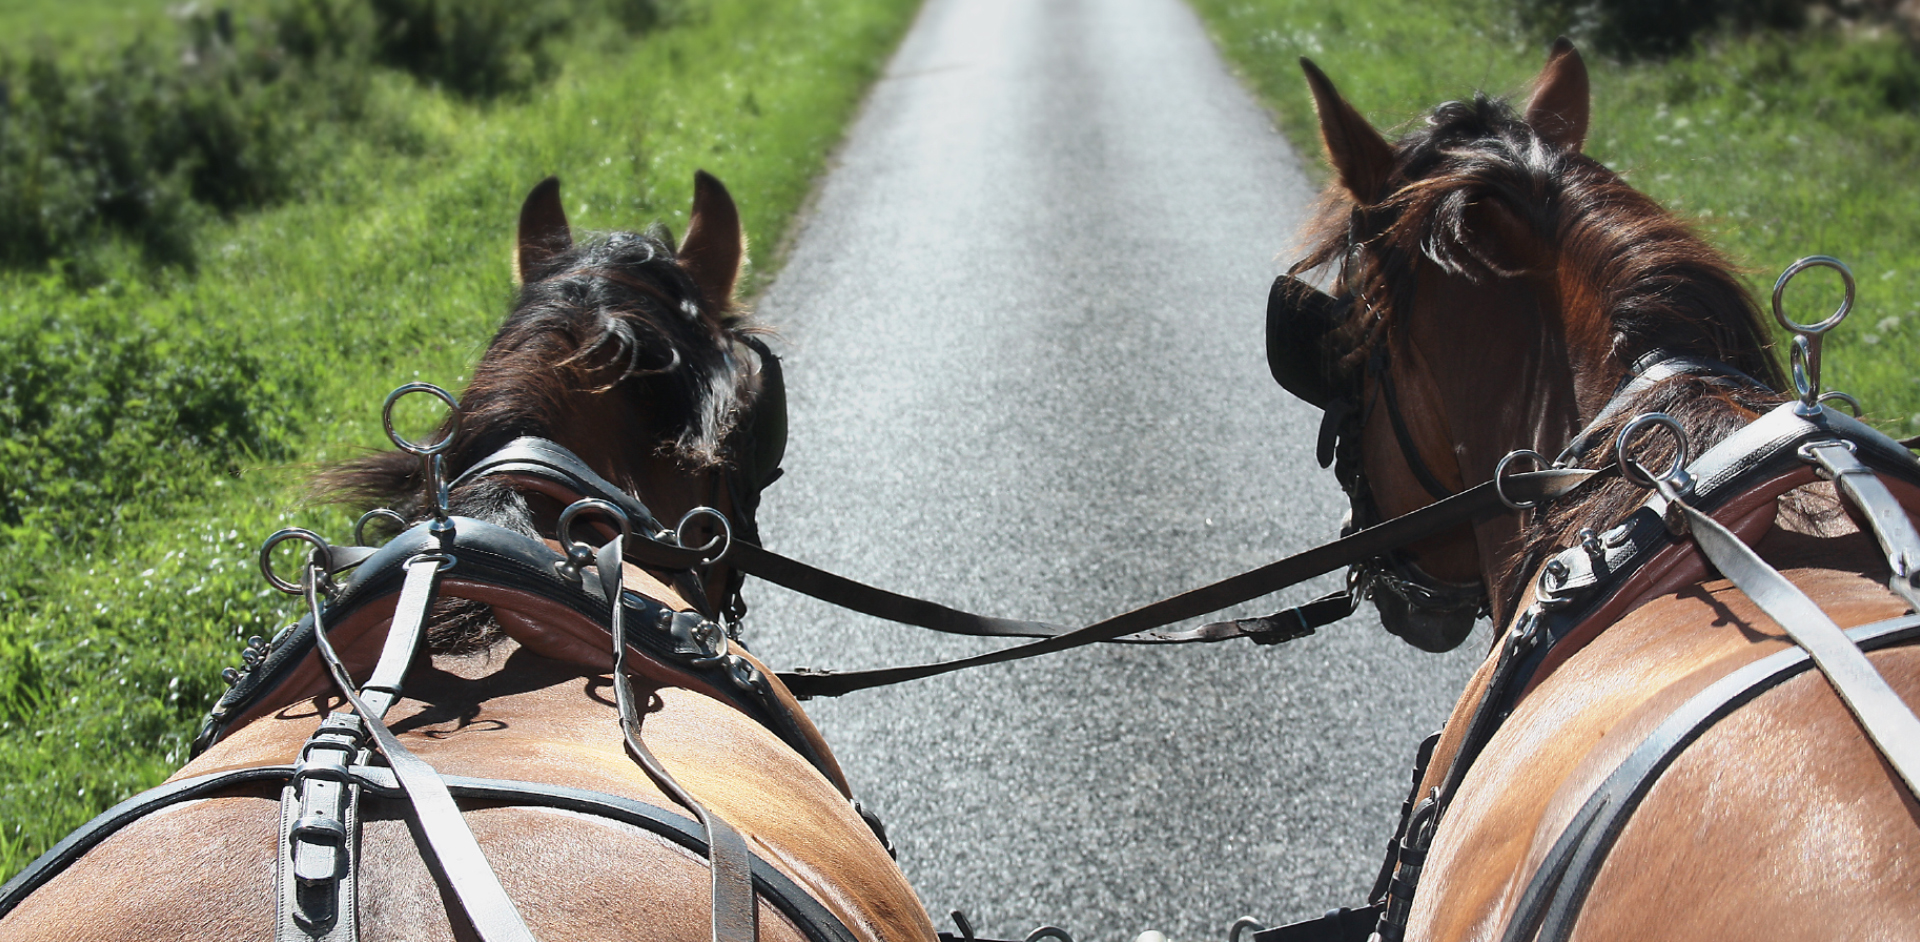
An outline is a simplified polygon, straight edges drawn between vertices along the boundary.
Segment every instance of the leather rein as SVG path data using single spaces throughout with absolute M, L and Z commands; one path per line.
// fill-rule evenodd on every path
M 847 609 L 899 623 L 955 634 L 1040 639 L 1027 644 L 949 661 L 854 672 L 836 672 L 806 668 L 778 675 L 798 699 L 830 696 L 1059 651 L 1097 642 L 1158 643 L 1213 642 L 1243 637 L 1265 645 L 1296 639 L 1352 614 L 1357 600 L 1348 592 L 1338 592 L 1268 616 L 1212 623 L 1184 631 L 1160 631 L 1166 626 L 1266 595 L 1375 557 L 1465 523 L 1511 511 L 1513 503 L 1554 499 L 1574 489 L 1595 473 L 1581 468 L 1516 473 L 1468 490 L 1414 512 L 1246 572 L 1071 631 L 1048 623 L 982 616 L 863 584 L 768 550 L 737 532 L 725 534 L 721 545 L 690 550 L 636 528 L 628 558 L 658 566 L 707 566 L 724 559 L 739 571 Z M 474 466 L 461 480 L 488 473 L 541 481 L 612 503 L 634 515 L 638 504 L 555 443 L 523 438 Z

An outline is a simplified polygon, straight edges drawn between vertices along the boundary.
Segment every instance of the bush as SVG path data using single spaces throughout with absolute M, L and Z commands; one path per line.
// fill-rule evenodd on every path
M 277 45 L 235 38 L 227 17 L 190 21 L 186 45 L 172 48 L 142 38 L 122 47 L 103 62 L 71 66 L 46 49 L 22 61 L 0 58 L 0 266 L 38 268 L 66 258 L 66 270 L 84 285 L 96 268 L 90 258 L 105 242 L 126 241 L 151 265 L 192 267 L 194 232 L 204 218 L 272 204 L 291 195 L 307 166 L 300 143 L 315 125 L 357 117 L 365 76 L 352 70 L 297 68 Z
M 1623 59 L 1671 56 L 1689 49 L 1699 34 L 1724 26 L 1740 29 L 1794 29 L 1806 24 L 1809 0 L 1516 0 L 1519 19 L 1526 28 L 1545 39 L 1558 35 L 1570 35 L 1608 55 Z
M 139 322 L 117 312 L 116 299 L 104 295 L 80 313 L 20 317 L 0 328 L 0 537 L 15 550 L 38 551 L 82 541 L 94 542 L 113 529 L 122 515 L 186 501 L 245 464 L 285 457 L 291 391 L 273 377 L 298 374 L 263 362 L 233 339 L 231 331 L 197 331 L 190 321 L 161 325 Z
M 64 259 L 64 270 L 80 286 L 98 282 L 103 265 L 95 256 L 126 244 L 150 266 L 192 268 L 194 235 L 204 218 L 259 208 L 296 196 L 303 179 L 320 174 L 325 156 L 313 144 L 327 129 L 353 125 L 363 119 L 370 68 L 395 68 L 462 97 L 481 99 L 526 92 L 556 69 L 549 44 L 569 28 L 611 20 L 630 32 L 651 28 L 662 18 L 655 0 L 277 0 L 262 17 L 241 26 L 227 10 L 185 14 L 173 40 L 136 39 L 99 61 L 73 66 L 49 49 L 21 59 L 0 56 L 0 268 L 36 269 Z

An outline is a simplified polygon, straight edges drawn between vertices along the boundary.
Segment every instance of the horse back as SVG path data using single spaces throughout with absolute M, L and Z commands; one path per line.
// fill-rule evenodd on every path
M 861 939 L 931 939 L 934 930 L 891 858 L 837 787 L 772 733 L 731 707 L 698 693 L 667 686 L 640 686 L 643 740 L 682 785 L 743 834 L 754 854 L 782 873 Z M 280 794 L 276 790 L 189 802 L 145 817 L 116 833 L 30 897 L 0 926 L 0 939 L 271 939 L 273 933 Z M 608 677 L 509 647 L 467 659 L 435 658 L 431 669 L 410 674 L 408 696 L 386 718 L 405 744 L 444 776 L 540 783 L 630 799 L 685 817 L 625 754 Z M 708 870 L 703 857 L 660 835 L 607 817 L 528 806 L 462 803 L 467 823 L 530 928 L 542 939 L 710 939 Z M 460 938 L 406 821 L 403 801 L 364 797 L 358 907 L 363 939 Z M 236 768 L 291 763 L 331 702 L 304 700 L 233 732 L 176 775 L 176 779 Z M 805 935 L 763 897 L 759 906 L 762 939 L 803 939 Z
M 1703 734 L 1658 779 L 1611 849 L 1575 925 L 1574 939 L 1743 939 L 1920 938 L 1920 910 L 1911 903 L 1920 884 L 1920 809 L 1823 677 L 1811 670 L 1759 695 Z M 1407 938 L 1440 940 L 1499 939 L 1533 874 L 1583 805 L 1640 742 L 1691 697 L 1739 668 L 1791 646 L 1780 629 L 1729 583 L 1715 579 L 1653 599 L 1606 629 L 1525 696 L 1476 760 L 1442 822 L 1417 897 Z M 1778 564 L 1822 559 L 1845 568 L 1801 567 L 1782 571 L 1844 628 L 1899 616 L 1908 609 L 1872 572 L 1878 555 L 1866 537 L 1857 535 L 1820 541 L 1789 534 L 1761 545 Z M 1920 648 L 1905 646 L 1874 652 L 1872 662 L 1910 705 L 1920 705 Z

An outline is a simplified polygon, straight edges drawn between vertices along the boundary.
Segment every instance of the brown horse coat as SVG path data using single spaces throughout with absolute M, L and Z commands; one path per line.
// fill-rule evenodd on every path
M 1305 66 L 1336 178 L 1304 268 L 1331 267 L 1357 313 L 1337 332 L 1349 367 L 1384 349 L 1416 456 L 1394 438 L 1385 408 L 1373 408 L 1358 435 L 1365 475 L 1383 517 L 1407 512 L 1432 501 L 1409 468 L 1419 458 L 1453 489 L 1488 481 L 1500 456 L 1520 447 L 1555 455 L 1619 388 L 1630 363 L 1654 349 L 1714 359 L 1778 384 L 1754 306 L 1724 261 L 1659 208 L 1579 152 L 1588 128 L 1588 77 L 1576 51 L 1560 42 L 1519 115 L 1486 98 L 1440 106 L 1425 126 L 1395 145 L 1382 138 L 1309 62 Z M 1576 940 L 1737 939 L 1920 939 L 1920 808 L 1819 672 L 1808 671 L 1755 698 L 1696 740 L 1658 780 L 1611 850 L 1573 930 Z M 1562 645 L 1474 761 L 1446 808 L 1418 880 L 1407 940 L 1498 940 L 1536 869 L 1588 797 L 1649 732 L 1708 684 L 1791 643 L 1743 593 L 1713 575 L 1693 544 L 1682 541 L 1651 562 Z M 1810 471 L 1733 502 L 1715 514 L 1845 628 L 1900 615 L 1910 607 L 1886 588 L 1887 558 Z M 1535 575 L 1547 556 L 1576 542 L 1576 528 L 1608 529 L 1636 505 L 1641 494 L 1615 477 L 1523 525 L 1510 516 L 1416 546 L 1417 565 L 1446 580 L 1484 582 L 1501 627 L 1530 604 Z M 1654 388 L 1608 429 L 1643 411 L 1672 411 L 1692 429 L 1696 456 L 1780 397 L 1681 377 Z M 1461 696 L 1419 790 L 1425 796 L 1441 785 L 1491 677 L 1501 641 Z M 1910 706 L 1920 706 L 1920 648 L 1880 650 L 1869 657 Z M 1893 483 L 1910 515 L 1920 511 L 1920 490 Z M 1584 467 L 1613 461 L 1610 435 Z M 1378 402 L 1377 383 L 1362 379 L 1362 401 Z

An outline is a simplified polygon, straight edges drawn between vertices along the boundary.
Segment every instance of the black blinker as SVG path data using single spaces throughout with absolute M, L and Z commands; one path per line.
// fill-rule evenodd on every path
M 757 354 L 762 378 L 761 390 L 750 420 L 748 446 L 753 450 L 746 463 L 751 479 L 749 484 L 756 495 L 781 474 L 780 466 L 787 444 L 787 404 L 781 360 L 758 338 L 750 335 L 739 338 Z
M 1293 276 L 1283 275 L 1276 279 L 1270 291 L 1266 328 L 1268 363 L 1274 379 L 1289 392 L 1314 406 L 1325 409 L 1342 391 L 1327 340 L 1329 334 L 1346 316 L 1351 301 L 1334 297 Z

